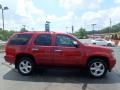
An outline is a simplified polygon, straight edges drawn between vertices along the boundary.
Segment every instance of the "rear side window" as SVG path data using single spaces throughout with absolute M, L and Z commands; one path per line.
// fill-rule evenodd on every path
M 36 44 L 34 45 L 42 45 L 47 46 L 51 46 L 52 38 L 53 37 L 49 34 L 40 34 L 42 35 L 38 35 L 34 43 Z
M 32 34 L 16 34 L 9 42 L 10 45 L 26 45 L 32 36 Z

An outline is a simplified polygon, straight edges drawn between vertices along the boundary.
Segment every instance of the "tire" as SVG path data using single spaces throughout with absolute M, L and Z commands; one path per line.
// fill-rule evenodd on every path
M 96 45 L 96 43 L 92 43 L 95 45 Z
M 91 60 L 88 64 L 88 73 L 90 77 L 97 78 L 101 78 L 105 76 L 107 72 L 107 64 L 103 61 L 105 60 L 97 59 L 98 58 Z
M 112 45 L 113 44 L 109 43 L 106 45 L 111 47 Z
M 17 63 L 17 67 L 18 71 L 21 75 L 27 76 L 33 73 L 35 63 L 34 65 L 34 63 L 32 59 L 28 57 L 23 57 L 19 59 Z

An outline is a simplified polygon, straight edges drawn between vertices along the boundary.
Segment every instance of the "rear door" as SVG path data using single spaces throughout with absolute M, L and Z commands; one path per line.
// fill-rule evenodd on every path
M 39 34 L 36 38 L 34 42 L 32 43 L 34 44 L 32 48 L 32 53 L 33 51 L 34 57 L 35 57 L 38 64 L 50 65 L 53 64 L 53 60 L 52 62 L 53 58 L 52 48 L 53 50 L 52 43 L 52 35 L 50 34 Z

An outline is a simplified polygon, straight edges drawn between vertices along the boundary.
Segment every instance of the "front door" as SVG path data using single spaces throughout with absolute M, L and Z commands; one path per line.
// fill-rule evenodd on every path
M 54 48 L 54 61 L 56 65 L 80 65 L 81 61 L 81 55 L 82 55 L 81 51 L 79 47 L 75 47 L 74 44 L 74 42 L 78 42 L 76 41 L 71 37 L 66 35 L 59 34 L 57 35 L 56 36 L 56 44 Z

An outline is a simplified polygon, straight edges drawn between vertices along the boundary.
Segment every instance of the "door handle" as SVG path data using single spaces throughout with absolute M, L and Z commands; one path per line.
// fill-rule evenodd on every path
M 55 50 L 55 52 L 61 52 L 63 50 Z
M 36 48 L 32 48 L 32 51 L 38 51 L 40 49 Z

